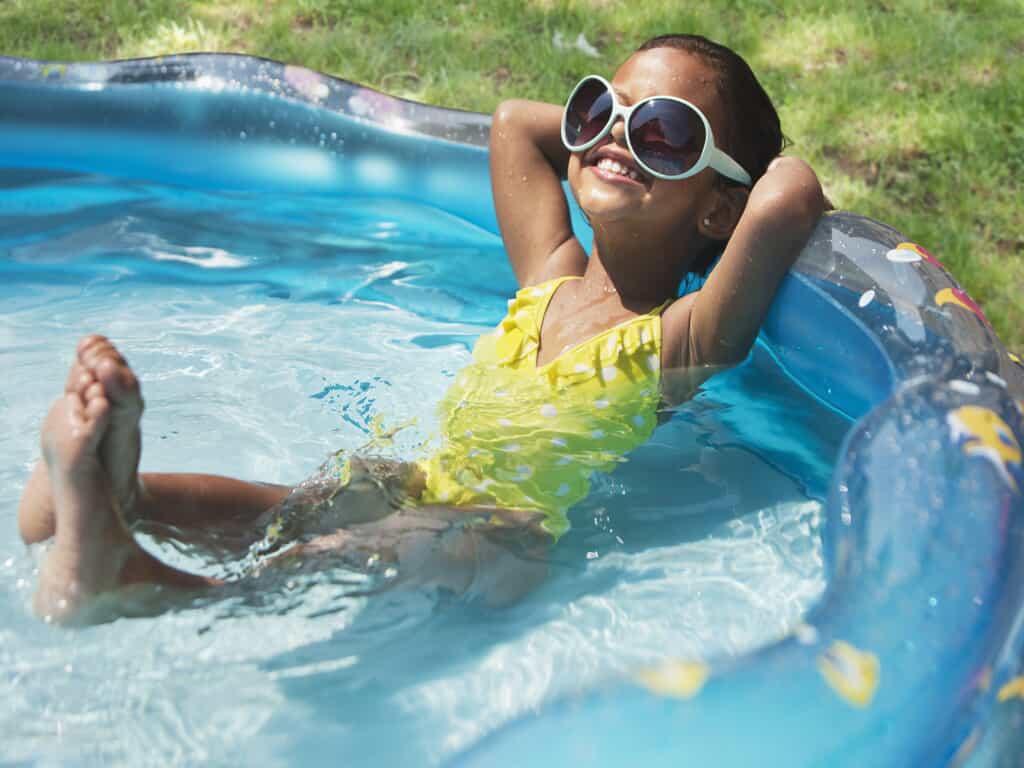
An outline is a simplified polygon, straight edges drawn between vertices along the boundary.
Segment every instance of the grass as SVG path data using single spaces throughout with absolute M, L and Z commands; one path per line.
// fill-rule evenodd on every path
M 731 46 L 746 57 L 777 103 L 793 151 L 811 161 L 836 205 L 889 222 L 937 255 L 984 308 L 1007 346 L 1024 350 L 1024 211 L 1019 200 L 1024 168 L 1024 9 L 1017 0 L 839 0 L 825 4 L 815 0 L 734 0 L 730 2 L 655 0 L 628 3 L 611 0 L 472 0 L 426 3 L 415 0 L 9 0 L 0 5 L 0 54 L 59 60 L 110 59 L 202 50 L 244 52 L 307 66 L 408 98 L 489 113 L 503 97 L 522 96 L 559 102 L 583 72 L 611 73 L 642 39 L 668 31 L 697 31 Z M 571 45 L 580 33 L 599 52 L 595 58 Z M 554 46 L 556 34 L 569 45 Z

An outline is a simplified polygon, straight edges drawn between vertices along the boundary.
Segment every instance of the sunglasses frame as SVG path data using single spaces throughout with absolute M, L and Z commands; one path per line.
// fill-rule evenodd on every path
M 724 176 L 747 186 L 751 186 L 751 177 L 734 159 L 716 147 L 710 123 L 702 111 L 692 103 L 674 96 L 649 96 L 627 107 L 621 104 L 610 82 L 598 75 L 587 75 L 576 84 L 566 102 L 561 122 L 561 140 L 566 149 L 574 153 L 583 152 L 593 147 L 608 135 L 619 117 L 623 119 L 627 147 L 637 163 L 646 173 L 665 180 L 679 180 L 694 176 L 709 166 Z M 629 121 L 636 110 L 650 101 L 664 100 L 677 102 L 691 109 L 702 121 L 705 132 L 704 146 L 698 159 L 692 168 L 680 174 L 672 175 L 656 171 L 643 162 L 633 147 L 629 127 Z M 566 138 L 566 118 L 569 106 L 581 88 L 592 80 L 600 81 L 612 98 L 612 112 L 605 126 L 591 139 L 579 146 L 573 146 Z

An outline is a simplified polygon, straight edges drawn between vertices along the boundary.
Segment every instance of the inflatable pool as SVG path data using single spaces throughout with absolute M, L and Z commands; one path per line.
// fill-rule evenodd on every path
M 1003 348 L 981 310 L 940 264 L 941 243 L 920 244 L 886 225 L 844 211 L 824 217 L 773 305 L 760 339 L 779 369 L 811 398 L 852 422 L 832 471 L 824 531 L 827 589 L 789 637 L 729 662 L 669 655 L 623 680 L 555 702 L 489 733 L 453 759 L 456 765 L 796 765 L 860 766 L 1019 765 L 1024 736 L 1024 363 Z M 488 232 L 497 231 L 488 188 L 486 116 L 403 101 L 307 70 L 249 57 L 199 55 L 101 64 L 55 64 L 0 58 L 0 168 L 60 169 L 209 189 L 331 193 L 356 187 L 363 198 L 419 201 Z M 582 240 L 589 235 L 579 214 L 573 219 Z

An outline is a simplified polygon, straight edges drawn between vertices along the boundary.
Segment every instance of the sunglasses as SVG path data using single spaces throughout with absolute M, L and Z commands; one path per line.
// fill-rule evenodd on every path
M 630 106 L 623 106 L 617 99 L 610 83 L 600 76 L 590 75 L 581 80 L 573 90 L 565 106 L 561 128 L 561 139 L 569 152 L 582 152 L 594 146 L 610 132 L 617 118 L 621 117 L 624 121 L 627 146 L 640 167 L 646 172 L 658 178 L 674 180 L 693 176 L 709 166 L 728 178 L 749 186 L 751 177 L 737 162 L 715 146 L 711 127 L 705 115 L 694 105 L 680 98 L 669 96 L 656 96 L 645 98 Z

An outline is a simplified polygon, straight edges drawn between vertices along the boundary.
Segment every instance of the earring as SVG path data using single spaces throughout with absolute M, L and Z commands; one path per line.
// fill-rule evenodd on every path
M 705 217 L 702 222 L 705 227 L 710 227 L 711 223 L 711 221 L 709 217 Z

